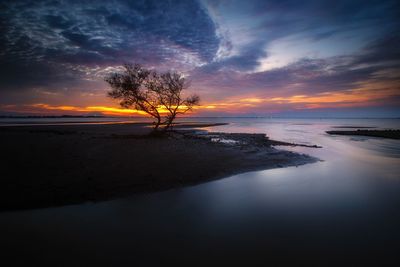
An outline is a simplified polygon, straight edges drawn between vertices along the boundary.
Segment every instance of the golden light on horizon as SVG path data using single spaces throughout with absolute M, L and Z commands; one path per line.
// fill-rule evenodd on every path
M 126 115 L 140 115 L 147 116 L 148 114 L 144 111 L 133 109 L 120 108 L 104 106 L 90 106 L 82 107 L 66 105 L 52 105 L 41 103 L 37 103 L 39 104 L 25 105 L 26 109 L 30 107 L 35 109 L 51 111 L 60 111 L 83 112 L 100 112 L 105 115 L 123 116 Z M 158 106 L 157 111 L 161 114 L 165 114 L 169 112 L 165 106 Z M 208 109 L 213 109 L 217 107 L 210 105 L 212 106 L 198 106 L 193 108 L 196 109 L 203 108 Z M 183 105 L 178 108 L 178 110 L 184 110 L 188 107 Z M 13 105 L 12 108 L 16 108 Z M 174 108 L 176 107 L 171 107 Z
M 370 106 L 375 104 L 384 102 L 389 98 L 395 98 L 400 96 L 400 93 L 394 84 L 381 83 L 377 82 L 366 82 L 356 84 L 355 88 L 349 90 L 325 92 L 310 94 L 300 94 L 265 97 L 253 95 L 238 96 L 227 98 L 221 101 L 204 101 L 202 105 L 193 107 L 193 112 L 186 114 L 201 114 L 201 112 L 244 113 L 255 110 L 263 112 L 264 111 L 274 110 L 279 111 L 280 107 L 291 106 L 295 109 L 313 109 L 335 107 L 351 107 Z M 107 104 L 97 105 L 78 106 L 70 105 L 54 105 L 43 103 L 37 103 L 28 105 L 5 105 L 1 106 L 2 109 L 13 112 L 21 112 L 47 114 L 55 115 L 74 114 L 90 114 L 97 113 L 112 116 L 148 116 L 144 111 L 132 109 L 127 109 Z M 163 106 L 159 106 L 157 109 L 160 114 L 165 114 L 169 111 Z M 185 110 L 186 106 L 181 106 L 180 109 Z

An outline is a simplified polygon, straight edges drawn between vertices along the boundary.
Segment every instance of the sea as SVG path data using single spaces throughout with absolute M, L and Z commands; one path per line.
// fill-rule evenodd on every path
M 341 266 L 399 266 L 400 232 L 400 140 L 358 136 L 327 135 L 327 130 L 353 130 L 357 128 L 384 129 L 400 129 L 400 119 L 286 118 L 185 118 L 180 121 L 211 122 L 224 122 L 229 124 L 205 128 L 209 131 L 257 133 L 264 133 L 272 139 L 296 143 L 321 146 L 321 148 L 297 147 L 276 147 L 282 149 L 306 154 L 319 158 L 318 162 L 295 167 L 289 167 L 243 173 L 193 186 L 184 187 L 156 193 L 138 194 L 131 197 L 102 202 L 59 207 L 0 213 L 0 251 L 9 256 L 16 251 L 19 255 L 13 258 L 16 263 L 27 261 L 55 266 L 145 266 L 172 263 L 189 266 L 222 265 L 263 266 L 298 265 Z M 32 119 L 0 119 L 0 125 L 100 123 L 123 123 L 141 120 L 136 118 L 50 118 Z

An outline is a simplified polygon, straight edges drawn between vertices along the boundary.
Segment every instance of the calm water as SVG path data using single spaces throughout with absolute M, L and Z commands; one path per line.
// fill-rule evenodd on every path
M 67 265 L 80 265 L 131 266 L 139 262 L 145 265 L 174 261 L 188 265 L 204 265 L 208 263 L 232 263 L 249 265 L 258 262 L 265 266 L 270 261 L 326 264 L 364 266 L 365 262 L 378 266 L 397 263 L 400 245 L 400 140 L 339 136 L 329 136 L 324 132 L 336 126 L 357 126 L 400 129 L 400 120 L 340 119 L 214 119 L 218 121 L 228 121 L 231 125 L 212 127 L 212 131 L 251 132 L 264 132 L 274 139 L 299 143 L 320 145 L 324 148 L 292 148 L 292 150 L 321 158 L 321 162 L 302 166 L 245 173 L 200 185 L 94 204 L 89 204 L 7 213 L 0 213 L 1 253 L 18 263 L 27 262 L 32 263 L 39 262 L 54 266 L 63 263 Z

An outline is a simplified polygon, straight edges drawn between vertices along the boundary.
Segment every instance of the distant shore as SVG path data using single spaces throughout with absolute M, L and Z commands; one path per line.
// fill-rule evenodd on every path
M 356 130 L 343 130 L 327 131 L 328 134 L 333 135 L 340 135 L 357 136 L 376 137 L 392 139 L 400 139 L 400 130 L 394 130 L 396 129 L 390 130 L 374 130 L 360 129 L 363 127 L 353 127 L 356 128 L 360 128 Z
M 147 135 L 151 130 L 149 123 L 131 123 L 125 124 L 52 125 L 46 126 L 0 127 L 0 146 L 2 150 L 0 164 L 3 174 L 0 183 L 0 210 L 26 209 L 74 204 L 91 201 L 98 201 L 127 196 L 131 194 L 158 191 L 188 185 L 192 185 L 244 172 L 281 167 L 300 165 L 317 161 L 317 159 L 306 155 L 275 149 L 272 145 L 296 145 L 272 140 L 259 135 L 243 134 L 230 135 L 228 139 L 223 132 L 217 137 L 204 138 L 189 131 L 193 127 L 209 127 L 215 124 L 187 124 L 178 126 L 188 130 L 173 134 L 167 138 L 148 137 Z

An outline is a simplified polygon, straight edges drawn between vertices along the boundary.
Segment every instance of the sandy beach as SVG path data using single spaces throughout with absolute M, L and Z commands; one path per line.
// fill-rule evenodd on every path
M 0 127 L 1 166 L 2 174 L 0 189 L 0 210 L 37 208 L 106 200 L 114 198 L 127 196 L 134 193 L 143 193 L 168 189 L 188 185 L 192 185 L 242 172 L 304 164 L 316 161 L 316 159 L 308 156 L 278 149 L 268 145 L 251 144 L 244 146 L 234 146 L 220 142 L 212 142 L 208 139 L 188 137 L 184 135 L 175 135 L 168 138 L 146 137 L 150 130 L 147 124 L 121 124 L 71 125 Z

